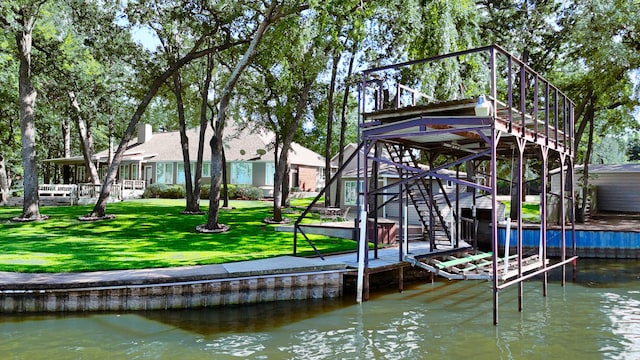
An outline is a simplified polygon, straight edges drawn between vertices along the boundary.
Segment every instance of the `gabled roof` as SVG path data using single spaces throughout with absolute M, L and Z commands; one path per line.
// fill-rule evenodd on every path
M 224 138 L 225 157 L 228 162 L 250 161 L 267 162 L 274 162 L 273 144 L 274 134 L 265 130 L 257 130 L 253 131 L 245 128 L 240 128 L 231 121 L 224 130 Z M 123 159 L 129 161 L 140 160 L 155 162 L 179 162 L 183 161 L 179 131 L 169 131 L 167 132 L 156 132 L 147 137 L 146 142 L 140 142 L 137 138 L 129 143 Z M 289 155 L 290 164 L 320 167 L 324 167 L 325 162 L 323 157 L 297 143 L 292 143 Z M 189 154 L 191 161 L 195 161 L 197 157 L 199 127 L 186 130 L 189 141 Z M 208 126 L 205 137 L 205 144 L 203 156 L 205 162 L 211 160 L 211 152 L 209 143 L 214 131 Z M 61 163 L 83 162 L 82 155 L 69 158 L 49 159 L 49 161 Z M 109 155 L 107 149 L 94 154 L 94 161 L 106 162 Z

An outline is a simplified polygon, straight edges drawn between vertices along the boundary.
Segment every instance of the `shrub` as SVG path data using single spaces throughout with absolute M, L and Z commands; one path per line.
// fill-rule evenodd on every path
M 167 185 L 158 183 L 154 184 L 152 184 L 148 185 L 143 193 L 142 197 L 145 198 L 157 198 L 161 197 L 161 195 L 167 187 Z
M 238 189 L 237 185 L 233 184 L 228 184 L 228 195 L 230 199 L 234 199 L 237 197 L 237 193 Z M 222 188 L 221 191 L 223 190 Z M 222 194 L 221 195 L 222 197 Z
M 234 197 L 234 198 L 246 200 L 257 200 L 262 198 L 263 196 L 263 192 L 260 188 L 249 186 L 244 186 L 242 187 L 237 187 L 236 190 L 236 197 Z
M 171 185 L 165 190 L 161 196 L 163 198 L 176 199 L 185 198 L 186 194 L 186 192 L 183 186 L 181 185 Z
M 206 183 L 208 184 L 202 184 L 201 187 L 200 195 L 200 199 L 207 199 L 209 198 L 210 188 L 210 184 Z
M 151 185 L 147 186 L 142 196 L 144 198 L 158 198 L 179 199 L 185 197 L 185 191 L 183 186 L 179 185 L 169 185 L 156 183 Z

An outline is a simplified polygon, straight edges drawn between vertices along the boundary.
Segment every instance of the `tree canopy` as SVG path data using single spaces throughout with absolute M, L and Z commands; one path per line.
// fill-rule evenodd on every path
M 113 146 L 114 160 L 107 174 L 96 172 L 94 182 L 102 184 L 104 196 L 115 177 L 123 153 L 139 122 L 149 122 L 157 129 L 173 130 L 205 125 L 216 129 L 215 139 L 204 139 L 204 151 L 219 145 L 227 122 L 251 119 L 252 124 L 275 132 L 279 148 L 294 140 L 330 158 L 350 141 L 355 141 L 358 73 L 363 69 L 495 43 L 517 55 L 575 100 L 577 164 L 603 160 L 608 148 L 627 148 L 610 138 L 633 139 L 638 128 L 640 49 L 640 15 L 634 0 L 592 0 L 577 2 L 554 0 L 447 1 L 443 0 L 324 1 L 260 0 L 202 2 L 197 0 L 104 2 L 81 0 L 10 0 L 0 4 L 0 82 L 0 184 L 3 202 L 10 184 L 24 178 L 26 207 L 22 216 L 37 218 L 37 182 L 64 182 L 64 172 L 44 159 L 82 154 L 88 160 L 93 152 Z M 426 80 L 420 72 L 398 74 L 403 80 L 421 82 L 444 93 L 458 91 L 440 84 L 455 84 L 464 70 L 453 65 Z M 92 215 L 105 216 L 106 197 L 101 197 Z M 192 202 L 196 210 L 198 186 L 193 186 Z M 213 188 L 219 187 L 221 179 L 214 178 Z M 141 43 L 151 35 L 153 43 Z M 207 226 L 217 227 L 215 218 Z M 284 180 L 284 168 L 277 171 Z M 605 161 L 625 161 L 619 157 Z M 217 204 L 217 193 L 210 199 Z

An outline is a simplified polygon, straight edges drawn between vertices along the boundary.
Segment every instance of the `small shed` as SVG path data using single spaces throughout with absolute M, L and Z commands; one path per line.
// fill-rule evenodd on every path
M 607 212 L 636 213 L 640 213 L 640 163 L 629 163 L 627 164 L 615 164 L 589 165 L 588 171 L 589 175 L 589 182 L 594 188 L 597 198 L 597 210 Z M 575 168 L 579 178 L 583 170 L 581 166 Z

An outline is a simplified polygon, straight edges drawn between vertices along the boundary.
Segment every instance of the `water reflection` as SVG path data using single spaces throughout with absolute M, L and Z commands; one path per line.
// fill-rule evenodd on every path
M 267 331 L 268 329 L 280 327 L 286 324 L 302 320 L 335 310 L 354 303 L 353 299 L 344 298 L 330 301 L 314 300 L 263 303 L 250 306 L 233 306 L 218 308 L 180 310 L 166 311 L 153 311 L 136 313 L 148 319 L 160 322 L 168 325 L 204 335 L 210 334 L 235 332 L 241 333 Z
M 616 359 L 640 359 L 640 284 L 637 277 L 640 261 L 623 263 L 581 262 L 577 284 L 569 283 L 564 288 L 554 281 L 549 284 L 549 296 L 543 297 L 540 281 L 525 283 L 524 311 L 518 312 L 517 288 L 509 288 L 500 293 L 499 326 L 492 326 L 492 283 L 480 281 L 459 282 L 447 281 L 407 286 L 405 293 L 376 293 L 371 301 L 361 305 L 354 304 L 353 299 L 280 302 L 238 307 L 181 311 L 162 311 L 114 314 L 94 314 L 55 316 L 4 316 L 0 318 L 0 353 L 6 358 L 29 359 L 75 358 L 92 359 L 174 359 L 386 359 L 539 359 L 545 358 Z

